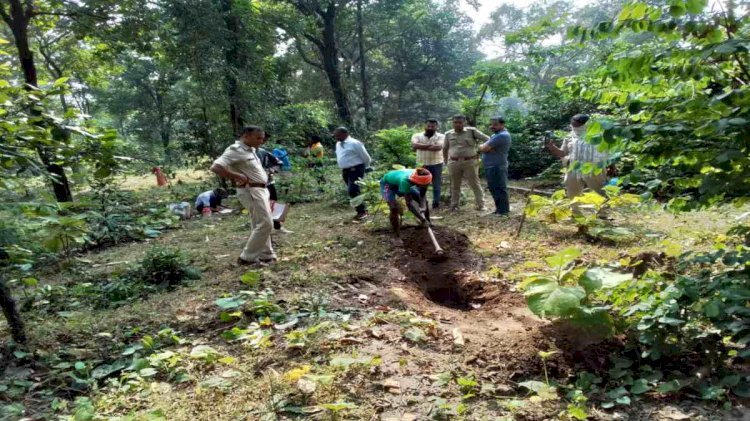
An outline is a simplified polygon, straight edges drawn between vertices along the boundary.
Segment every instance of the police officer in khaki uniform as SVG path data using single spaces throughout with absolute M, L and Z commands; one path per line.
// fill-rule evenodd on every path
M 458 211 L 462 181 L 466 179 L 474 193 L 476 209 L 480 211 L 484 210 L 484 199 L 478 173 L 479 161 L 478 146 L 489 140 L 488 136 L 473 127 L 465 127 L 466 119 L 464 115 L 455 115 L 452 120 L 454 130 L 446 131 L 443 147 L 444 160 L 448 165 L 451 187 L 451 211 Z
M 222 177 L 231 179 L 236 183 L 238 197 L 241 203 L 248 211 L 252 226 L 251 234 L 238 260 L 240 264 L 264 265 L 276 261 L 276 256 L 271 243 L 271 234 L 273 227 L 269 198 L 269 193 L 266 187 L 268 177 L 256 152 L 258 147 L 264 142 L 265 134 L 261 128 L 256 126 L 248 126 L 242 129 L 239 140 L 227 148 L 219 158 L 215 160 L 210 170 Z

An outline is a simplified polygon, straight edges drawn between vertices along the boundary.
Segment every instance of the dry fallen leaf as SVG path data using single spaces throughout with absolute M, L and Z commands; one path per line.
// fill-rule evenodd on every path
M 463 336 L 459 328 L 453 328 L 452 331 L 453 341 L 455 345 L 463 346 L 465 343 Z
M 381 339 L 384 336 L 382 331 L 380 329 L 376 328 L 372 328 L 367 330 L 367 333 L 371 336 L 377 339 Z
M 310 394 L 314 393 L 317 387 L 317 383 L 314 381 L 307 379 L 303 377 L 298 380 L 297 384 L 297 388 L 302 392 L 306 394 Z
M 386 379 L 381 383 L 384 389 L 388 392 L 394 394 L 400 394 L 401 392 L 400 388 L 400 384 L 397 380 L 393 379 Z

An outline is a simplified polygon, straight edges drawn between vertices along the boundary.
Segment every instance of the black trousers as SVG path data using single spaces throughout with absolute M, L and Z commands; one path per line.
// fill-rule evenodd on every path
M 355 182 L 365 177 L 365 164 L 360 164 L 353 167 L 347 168 L 342 170 L 342 176 L 344 181 L 347 185 L 348 197 L 353 198 L 360 194 L 360 186 Z M 358 214 L 364 213 L 367 209 L 364 203 L 356 207 L 356 210 Z
M 278 201 L 278 195 L 277 190 L 275 186 L 275 184 L 268 184 L 267 187 L 269 194 L 270 200 L 275 202 Z M 274 225 L 274 229 L 278 229 L 277 230 L 281 228 L 281 222 L 274 219 L 273 223 Z

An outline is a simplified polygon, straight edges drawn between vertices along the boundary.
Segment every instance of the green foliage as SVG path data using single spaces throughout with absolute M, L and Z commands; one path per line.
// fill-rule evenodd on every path
M 333 119 L 330 108 L 324 103 L 320 101 L 301 103 L 282 106 L 274 110 L 268 122 L 267 129 L 273 136 L 273 141 L 289 147 L 302 149 L 311 135 L 318 135 L 325 139 L 329 137 L 329 133 L 333 125 Z M 332 140 L 326 144 L 331 145 Z
M 158 246 L 154 246 L 149 249 L 141 262 L 140 277 L 147 283 L 165 286 L 172 286 L 177 284 L 186 279 L 196 279 L 200 278 L 200 273 L 197 269 L 190 266 L 187 258 L 181 250 L 177 248 L 170 248 Z
M 579 249 L 567 249 L 547 258 L 547 262 L 553 270 L 553 275 L 532 275 L 526 278 L 520 287 L 524 292 L 528 305 L 532 312 L 542 317 L 555 318 L 566 320 L 605 335 L 610 334 L 614 327 L 612 319 L 609 313 L 609 307 L 598 305 L 594 302 L 597 296 L 612 290 L 619 285 L 632 279 L 632 275 L 618 273 L 606 268 L 593 268 L 586 270 L 576 269 L 573 264 L 576 258 L 580 256 Z
M 601 122 L 589 136 L 589 141 L 605 149 L 619 148 L 638 157 L 626 182 L 643 183 L 652 191 L 670 193 L 670 206 L 679 210 L 725 202 L 744 203 L 750 190 L 746 124 L 750 121 L 748 60 L 747 49 L 749 16 L 736 16 L 731 2 L 728 8 L 705 9 L 707 2 L 691 0 L 649 3 L 635 1 L 626 5 L 614 22 L 604 22 L 592 28 L 572 27 L 568 36 L 584 41 L 595 39 L 614 39 L 615 48 L 602 66 L 580 75 L 560 80 L 557 84 L 570 94 L 596 102 L 598 106 L 612 116 L 611 120 Z M 637 48 L 633 48 L 633 40 L 637 40 Z
M 663 394 L 689 390 L 707 400 L 727 400 L 731 394 L 744 398 L 750 385 L 750 379 L 737 370 L 738 365 L 750 358 L 750 314 L 745 307 L 750 294 L 746 284 L 750 250 L 743 237 L 734 233 L 723 237 L 710 252 L 685 253 L 679 256 L 674 272 L 649 271 L 640 279 L 632 279 L 632 275 L 601 267 L 576 267 L 573 263 L 578 254 L 575 250 L 565 250 L 547 259 L 554 270 L 554 275 L 532 275 L 522 285 L 530 309 L 540 316 L 565 320 L 604 335 L 617 335 L 625 339 L 623 348 L 610 357 L 610 367 L 604 379 L 608 387 L 606 407 L 629 404 L 633 398 L 654 390 Z M 600 380 L 589 375 L 578 382 L 577 386 L 597 390 Z M 702 374 L 695 377 L 694 370 L 699 370 Z
M 382 165 L 389 167 L 393 165 L 401 165 L 408 168 L 413 168 L 416 164 L 416 156 L 412 149 L 411 142 L 412 134 L 416 131 L 404 126 L 381 130 L 375 133 L 376 143 L 374 149 L 374 158 Z
M 614 225 L 608 218 L 612 218 L 615 213 L 626 213 L 634 209 L 642 203 L 642 197 L 629 193 L 623 193 L 620 187 L 608 185 L 603 188 L 604 196 L 592 191 L 583 194 L 572 198 L 567 198 L 564 190 L 557 191 L 550 197 L 531 195 L 530 200 L 524 211 L 528 217 L 538 217 L 551 223 L 557 223 L 572 221 L 577 225 L 580 233 L 598 241 L 619 242 L 628 241 L 634 239 L 634 233 L 627 228 Z

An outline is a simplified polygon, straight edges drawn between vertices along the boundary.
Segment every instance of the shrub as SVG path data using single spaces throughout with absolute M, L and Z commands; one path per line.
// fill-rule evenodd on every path
M 374 150 L 374 157 L 380 164 L 384 164 L 389 167 L 396 164 L 404 166 L 408 168 L 413 168 L 416 164 L 416 156 L 411 147 L 411 137 L 414 131 L 406 126 L 402 126 L 394 128 L 381 130 L 375 133 L 375 137 L 377 140 Z
M 575 265 L 580 251 L 570 248 L 546 259 L 553 268 L 552 274 L 532 275 L 522 285 L 530 309 L 538 315 L 584 326 L 587 330 L 618 337 L 622 346 L 609 357 L 610 369 L 603 374 L 610 402 L 604 402 L 603 407 L 630 403 L 629 395 L 636 396 L 652 390 L 663 394 L 683 391 L 707 400 L 727 401 L 739 397 L 750 397 L 750 378 L 744 368 L 750 358 L 750 310 L 747 306 L 750 292 L 747 281 L 750 264 L 750 248 L 746 236 L 750 229 L 742 225 L 720 237 L 711 251 L 682 253 L 680 246 L 666 244 L 663 255 L 669 263 L 657 269 L 647 269 L 641 278 L 603 267 L 582 267 Z M 644 258 L 640 255 L 618 262 L 637 269 Z
M 144 282 L 166 286 L 172 286 L 180 282 L 185 279 L 198 279 L 200 275 L 196 268 L 190 266 L 187 257 L 180 249 L 157 246 L 153 246 L 146 254 L 141 263 L 141 271 L 140 276 Z

